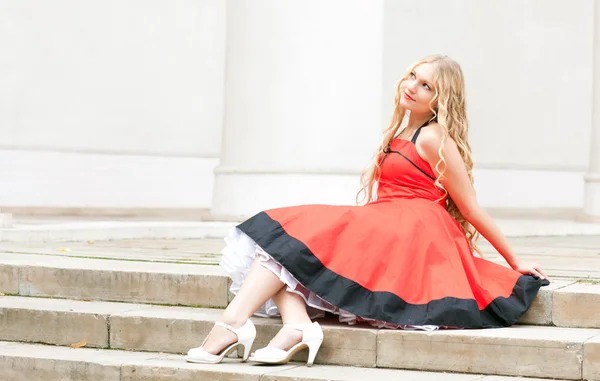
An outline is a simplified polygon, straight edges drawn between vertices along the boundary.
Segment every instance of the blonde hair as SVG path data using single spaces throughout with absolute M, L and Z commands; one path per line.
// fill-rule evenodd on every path
M 450 215 L 459 223 L 465 234 L 471 250 L 483 255 L 476 242 L 480 235 L 476 230 L 463 216 L 440 182 L 445 170 L 444 146 L 448 136 L 455 141 L 466 168 L 470 180 L 473 185 L 471 148 L 468 142 L 468 123 L 466 113 L 465 90 L 463 74 L 458 63 L 446 56 L 434 55 L 425 58 L 412 65 L 406 72 L 403 78 L 398 82 L 396 94 L 394 99 L 395 107 L 390 125 L 384 132 L 382 141 L 372 162 L 366 170 L 361 175 L 361 188 L 357 195 L 357 204 L 362 194 L 362 201 L 370 202 L 374 200 L 374 188 L 379 179 L 380 171 L 380 165 L 385 149 L 401 128 L 407 110 L 400 106 L 401 86 L 403 81 L 406 80 L 415 67 L 425 63 L 433 64 L 435 95 L 429 105 L 432 112 L 432 117 L 430 121 L 436 120 L 445 133 L 442 134 L 441 144 L 438 152 L 440 159 L 434 168 L 441 174 L 435 180 L 435 186 L 443 191 L 444 195 L 439 201 L 447 197 L 445 206 Z

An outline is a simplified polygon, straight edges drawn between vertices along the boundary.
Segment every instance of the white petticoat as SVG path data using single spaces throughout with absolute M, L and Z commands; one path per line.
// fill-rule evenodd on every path
M 317 319 L 325 316 L 325 312 L 329 312 L 339 316 L 339 321 L 351 325 L 364 321 L 377 328 L 404 329 L 415 329 L 431 331 L 440 328 L 434 325 L 414 326 L 397 325 L 386 322 L 358 317 L 349 312 L 334 306 L 306 288 L 295 279 L 292 274 L 267 253 L 253 240 L 239 229 L 234 227 L 230 230 L 225 238 L 226 246 L 222 251 L 222 258 L 219 265 L 232 277 L 232 285 L 230 290 L 233 294 L 237 294 L 252 264 L 258 255 L 263 266 L 275 274 L 287 287 L 287 291 L 296 293 L 304 299 L 307 305 L 307 311 L 311 319 Z M 279 311 L 273 300 L 269 299 L 264 305 L 259 308 L 255 315 L 262 317 L 280 317 Z

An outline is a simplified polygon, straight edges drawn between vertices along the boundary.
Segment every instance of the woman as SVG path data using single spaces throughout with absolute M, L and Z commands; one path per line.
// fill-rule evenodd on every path
M 232 290 L 236 295 L 202 345 L 188 351 L 188 362 L 219 363 L 227 352 L 239 344 L 244 348 L 243 360 L 247 360 L 256 332 L 249 316 L 281 316 L 284 326 L 267 347 L 256 351 L 251 360 L 263 363 L 286 363 L 295 352 L 304 348 L 309 350 L 308 366 L 312 364 L 323 339 L 322 329 L 310 319 L 323 315 L 325 311 L 340 315 L 340 320 L 351 324 L 364 320 L 377 327 L 422 329 L 503 327 L 512 325 L 527 311 L 541 286 L 548 284 L 547 277 L 537 264 L 519 261 L 499 229 L 477 203 L 471 175 L 473 165 L 468 137 L 463 74 L 458 64 L 445 56 L 430 56 L 414 64 L 398 84 L 393 117 L 372 164 L 362 176 L 362 194 L 367 204 L 357 206 L 307 205 L 274 209 L 259 213 L 232 230 L 227 238 L 221 264 L 233 277 Z M 474 254 L 481 253 L 476 245 L 477 233 L 482 234 L 505 259 L 511 268 L 490 262 Z

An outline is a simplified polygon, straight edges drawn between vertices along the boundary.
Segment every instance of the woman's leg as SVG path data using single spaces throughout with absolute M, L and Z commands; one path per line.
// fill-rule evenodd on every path
M 247 319 L 251 317 L 267 300 L 271 298 L 281 290 L 284 284 L 277 276 L 260 264 L 260 260 L 258 257 L 253 263 L 239 291 L 235 297 L 226 308 L 219 321 L 237 328 L 243 326 Z M 232 332 L 222 327 L 215 326 L 209 335 L 208 339 L 203 346 L 204 350 L 212 354 L 220 353 L 222 349 L 237 341 L 237 336 Z
M 277 306 L 282 318 L 284 324 L 293 324 L 308 325 L 312 323 L 308 314 L 305 301 L 300 295 L 292 292 L 288 292 L 285 286 L 272 298 Z M 287 350 L 302 341 L 302 332 L 292 328 L 284 326 L 271 341 L 268 345 L 283 350 Z

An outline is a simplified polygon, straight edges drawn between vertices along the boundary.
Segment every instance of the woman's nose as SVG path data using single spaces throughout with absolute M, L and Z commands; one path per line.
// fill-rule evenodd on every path
M 416 91 L 416 83 L 417 82 L 413 81 L 409 83 L 408 82 L 407 88 L 411 93 L 415 93 Z

